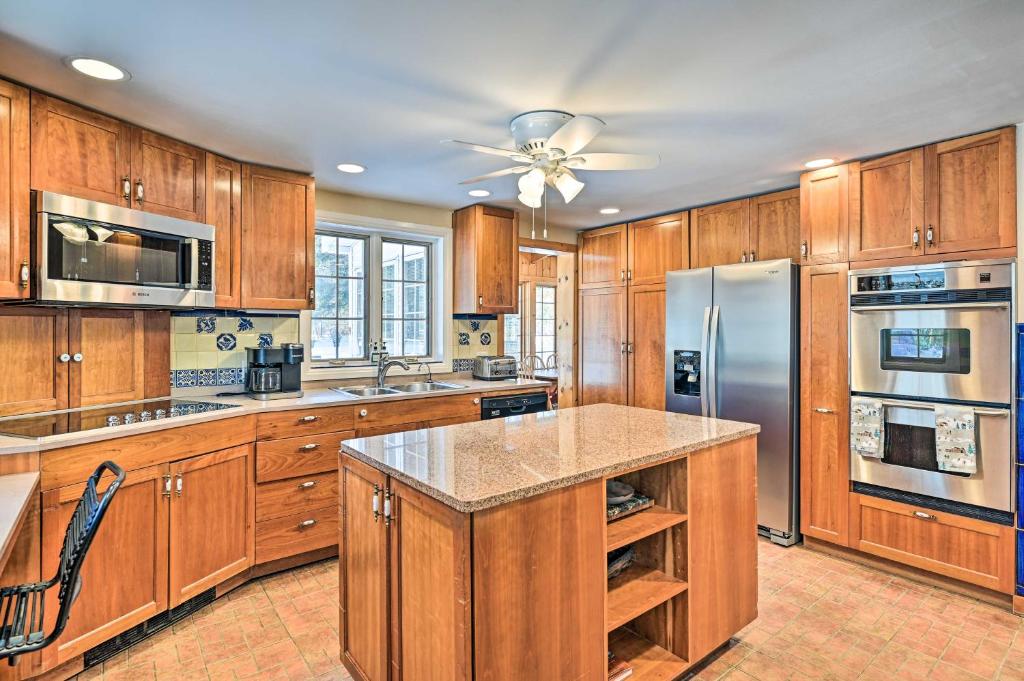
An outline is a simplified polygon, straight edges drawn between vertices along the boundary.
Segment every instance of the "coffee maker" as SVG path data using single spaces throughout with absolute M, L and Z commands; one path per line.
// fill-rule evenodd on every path
M 279 346 L 246 348 L 248 366 L 246 370 L 246 390 L 253 399 L 264 400 L 299 397 L 303 395 L 301 388 L 301 367 L 304 357 L 304 348 L 302 344 L 294 343 L 284 343 Z

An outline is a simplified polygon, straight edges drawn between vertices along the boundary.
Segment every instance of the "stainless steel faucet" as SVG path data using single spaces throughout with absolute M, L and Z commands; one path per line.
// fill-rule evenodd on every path
M 386 354 L 378 358 L 377 381 L 378 388 L 383 388 L 386 380 L 387 374 L 391 367 L 397 365 L 408 371 L 410 366 L 404 361 L 399 359 L 388 359 Z

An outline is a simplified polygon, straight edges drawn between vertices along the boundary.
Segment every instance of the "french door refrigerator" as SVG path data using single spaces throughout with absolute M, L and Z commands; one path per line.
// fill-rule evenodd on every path
M 666 410 L 671 411 L 755 423 L 762 427 L 758 437 L 758 530 L 777 544 L 792 545 L 799 540 L 798 507 L 799 332 L 798 267 L 786 259 L 668 272 L 666 292 Z

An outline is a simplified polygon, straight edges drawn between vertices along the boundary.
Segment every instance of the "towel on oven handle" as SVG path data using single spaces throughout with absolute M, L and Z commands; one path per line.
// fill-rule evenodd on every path
M 935 424 L 936 458 L 939 471 L 973 474 L 977 472 L 977 448 L 976 415 L 972 407 L 944 405 L 935 405 Z
M 851 453 L 870 458 L 882 458 L 884 454 L 884 430 L 883 407 L 881 400 L 857 396 L 852 396 L 850 407 L 850 443 Z

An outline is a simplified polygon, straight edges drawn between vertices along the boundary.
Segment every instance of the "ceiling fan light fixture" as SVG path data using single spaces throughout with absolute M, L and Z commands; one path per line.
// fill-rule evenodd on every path
M 827 167 L 833 165 L 836 161 L 832 158 L 821 158 L 817 159 L 811 160 L 804 164 L 806 168 L 813 169 L 818 169 Z
M 536 194 L 539 195 L 543 190 L 546 178 L 545 172 L 539 168 L 535 168 L 520 177 L 518 181 L 518 187 L 522 193 L 532 195 Z
M 553 183 L 555 187 L 561 194 L 566 204 L 570 203 L 579 193 L 584 188 L 585 183 L 579 181 L 568 171 L 564 171 L 555 175 L 553 179 Z
M 518 200 L 525 205 L 532 208 L 540 208 L 542 205 L 542 193 L 533 194 L 521 193 L 518 196 Z

